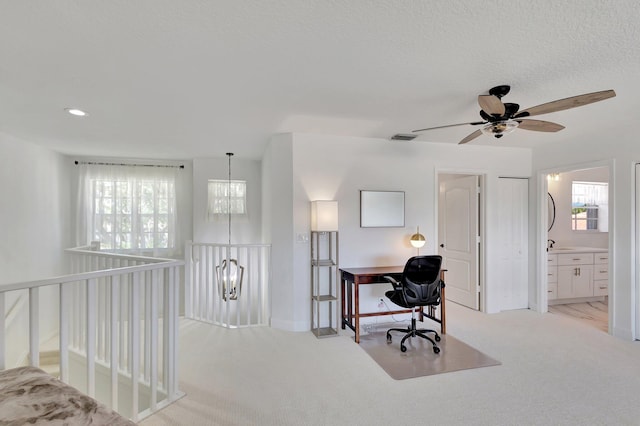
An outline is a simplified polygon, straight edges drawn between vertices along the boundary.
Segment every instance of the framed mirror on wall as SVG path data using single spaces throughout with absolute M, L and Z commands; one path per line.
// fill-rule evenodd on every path
M 405 227 L 405 222 L 404 206 L 405 204 L 405 195 L 404 191 L 382 191 L 360 190 L 360 226 L 364 228 L 367 227 Z
M 548 228 L 548 233 L 552 229 L 555 223 L 556 217 L 556 208 L 555 201 L 552 195 L 548 191 L 548 222 L 547 220 Z

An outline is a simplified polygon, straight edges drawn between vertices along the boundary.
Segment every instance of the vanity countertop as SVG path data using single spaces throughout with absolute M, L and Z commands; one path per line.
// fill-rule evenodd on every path
M 604 253 L 609 251 L 605 248 L 585 247 L 556 247 L 558 248 L 553 248 L 548 251 L 549 254 L 557 254 L 568 253 L 566 254 L 575 253 Z

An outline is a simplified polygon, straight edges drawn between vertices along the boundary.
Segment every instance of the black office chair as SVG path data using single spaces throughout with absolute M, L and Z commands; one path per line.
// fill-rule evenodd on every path
M 442 339 L 434 329 L 416 329 L 416 308 L 420 306 L 438 306 L 441 302 L 441 290 L 445 283 L 440 278 L 440 273 L 442 261 L 442 257 L 437 255 L 430 256 L 414 256 L 407 261 L 403 272 L 400 281 L 391 276 L 384 276 L 392 285 L 395 289 L 384 294 L 395 304 L 412 310 L 411 326 L 405 329 L 397 328 L 392 328 L 387 331 L 387 342 L 391 343 L 392 338 L 390 332 L 397 331 L 406 333 L 400 344 L 401 351 L 405 353 L 407 349 L 404 343 L 408 338 L 418 336 L 427 340 L 432 343 L 434 353 L 439 353 L 440 349 L 436 343 Z M 425 333 L 434 333 L 435 341 Z

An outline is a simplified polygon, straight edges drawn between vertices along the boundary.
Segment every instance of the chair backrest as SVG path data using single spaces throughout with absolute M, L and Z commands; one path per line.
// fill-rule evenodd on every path
M 410 305 L 418 306 L 437 305 L 440 303 L 441 286 L 440 277 L 440 273 L 442 262 L 442 257 L 438 255 L 432 255 L 428 256 L 415 256 L 409 259 L 405 265 L 401 281 L 405 300 Z

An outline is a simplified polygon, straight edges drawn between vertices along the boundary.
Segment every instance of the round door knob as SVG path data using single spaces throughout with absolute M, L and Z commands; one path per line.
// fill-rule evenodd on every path
M 440 247 L 443 248 L 444 248 L 444 244 L 440 244 Z

